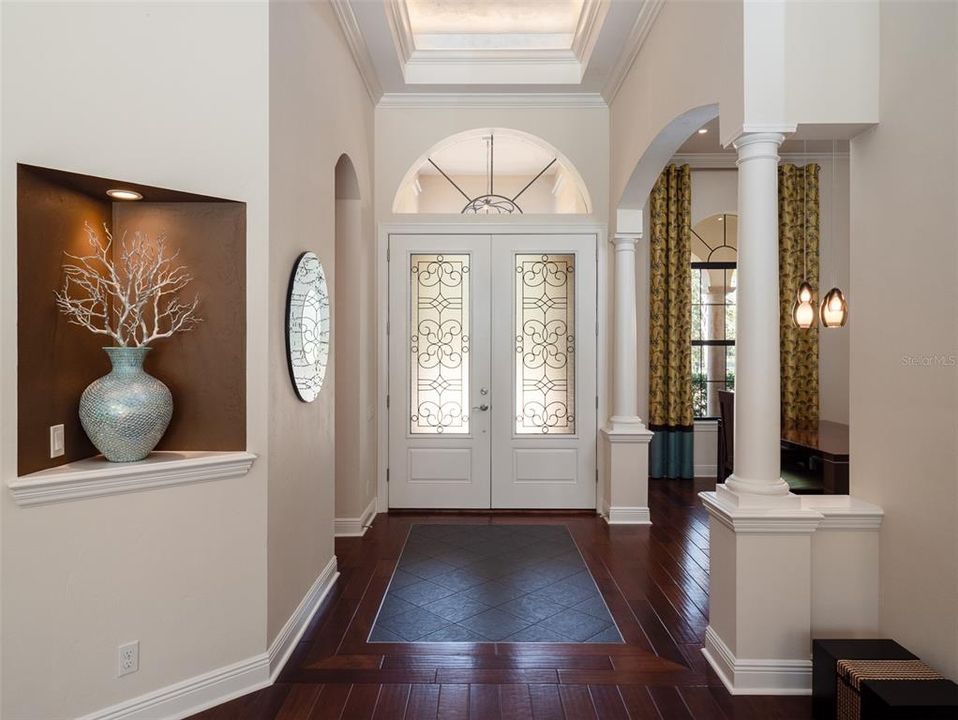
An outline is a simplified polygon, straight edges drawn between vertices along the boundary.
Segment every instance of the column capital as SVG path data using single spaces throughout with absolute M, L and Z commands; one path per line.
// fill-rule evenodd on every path
M 642 233 L 616 233 L 610 238 L 610 242 L 617 249 L 633 249 L 642 238 Z
M 763 159 L 772 160 L 777 163 L 779 159 L 778 150 L 785 137 L 781 132 L 753 132 L 743 134 L 736 138 L 732 143 L 738 153 L 737 166 L 749 160 Z

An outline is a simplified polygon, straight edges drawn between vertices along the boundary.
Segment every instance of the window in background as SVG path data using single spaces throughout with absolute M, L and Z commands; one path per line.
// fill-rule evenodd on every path
M 713 215 L 698 223 L 692 231 L 691 285 L 692 289 L 692 331 L 691 335 L 692 355 L 693 411 L 696 419 L 713 419 L 719 416 L 718 390 L 734 389 L 735 377 L 737 217 L 729 214 Z

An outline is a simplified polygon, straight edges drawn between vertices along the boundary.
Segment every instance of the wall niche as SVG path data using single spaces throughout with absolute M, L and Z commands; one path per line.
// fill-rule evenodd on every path
M 202 320 L 193 330 L 154 342 L 145 363 L 146 371 L 165 382 L 173 394 L 175 414 L 157 450 L 194 451 L 243 451 L 246 447 L 246 203 L 22 164 L 17 165 L 18 256 L 18 472 L 20 476 L 98 455 L 79 424 L 78 409 L 80 395 L 89 383 L 110 371 L 110 363 L 101 347 L 112 344 L 108 338 L 69 323 L 55 306 L 54 291 L 62 288 L 64 253 L 83 256 L 91 253 L 84 231 L 85 221 L 102 233 L 105 224 L 118 243 L 125 233 L 142 232 L 152 240 L 162 233 L 195 279 L 183 292 L 184 298 L 201 297 L 198 313 Z M 50 459 L 50 426 L 64 424 L 65 454 Z M 114 200 L 105 191 L 114 188 L 131 189 L 143 196 L 140 201 Z

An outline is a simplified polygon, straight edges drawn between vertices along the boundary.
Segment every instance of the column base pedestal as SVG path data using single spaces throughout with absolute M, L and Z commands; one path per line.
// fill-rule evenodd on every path
M 703 654 L 732 694 L 794 695 L 811 693 L 811 641 L 813 637 L 863 637 L 878 631 L 878 535 L 882 509 L 847 496 L 744 497 L 719 485 L 716 492 L 699 493 L 709 516 L 710 546 L 710 615 Z
M 640 421 L 623 423 L 615 424 L 616 418 L 611 418 L 609 426 L 601 431 L 603 452 L 605 461 L 602 480 L 603 500 L 601 511 L 607 523 L 611 525 L 650 525 L 651 519 L 648 504 L 648 474 L 649 444 L 653 435 Z
M 709 664 L 716 673 L 729 692 L 734 695 L 809 695 L 812 679 L 812 660 L 741 659 L 736 657 L 710 625 L 706 630 L 705 643 L 702 652 Z
M 724 484 L 717 485 L 716 494 L 721 500 L 730 505 L 741 508 L 772 508 L 801 507 L 801 498 L 791 493 L 788 484 L 780 478 L 772 482 L 741 478 L 733 474 L 729 476 Z

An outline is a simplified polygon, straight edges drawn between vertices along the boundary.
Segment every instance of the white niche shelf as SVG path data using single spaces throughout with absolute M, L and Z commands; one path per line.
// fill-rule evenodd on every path
M 23 476 L 7 483 L 17 505 L 32 506 L 183 484 L 209 481 L 246 475 L 257 456 L 247 452 L 163 451 L 152 453 L 142 461 L 130 463 L 112 463 L 99 456 L 74 462 Z

